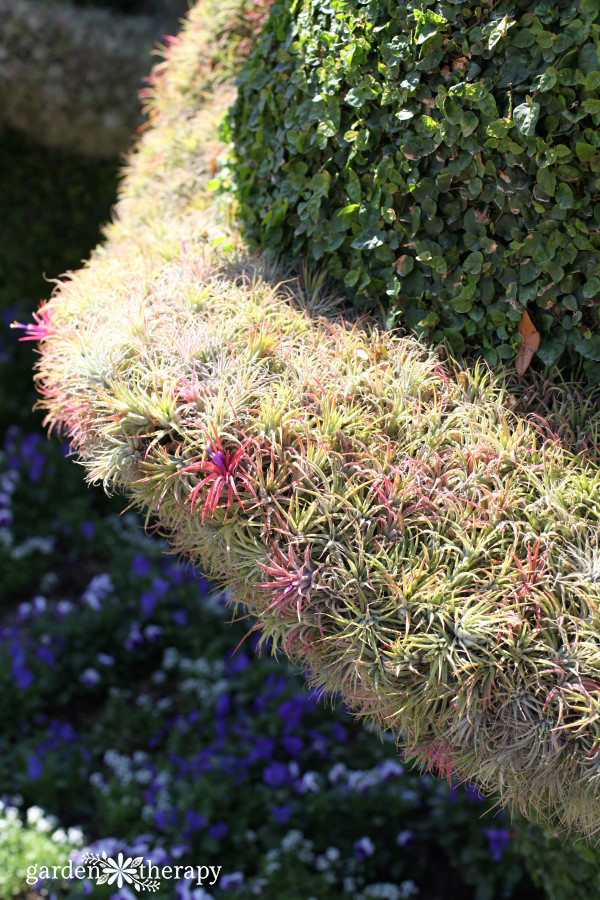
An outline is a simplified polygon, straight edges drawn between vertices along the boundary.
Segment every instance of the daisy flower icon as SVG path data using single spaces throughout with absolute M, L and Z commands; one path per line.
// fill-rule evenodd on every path
M 137 868 L 142 860 L 142 856 L 135 859 L 130 857 L 124 860 L 124 854 L 120 851 L 116 861 L 112 858 L 107 858 L 103 866 L 102 881 L 111 885 L 116 882 L 119 889 L 123 887 L 123 883 L 131 884 L 136 880 L 138 875 Z

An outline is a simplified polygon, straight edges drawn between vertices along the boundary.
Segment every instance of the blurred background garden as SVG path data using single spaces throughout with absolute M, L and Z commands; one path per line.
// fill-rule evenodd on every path
M 117 498 L 107 499 L 100 488 L 88 488 L 59 434 L 46 437 L 31 378 L 36 351 L 8 327 L 13 320 L 27 321 L 61 274 L 79 266 L 99 240 L 116 198 L 125 142 L 120 136 L 101 156 L 74 152 L 67 139 L 38 142 L 29 128 L 11 127 L 4 116 L 0 139 L 0 305 L 0 583 L 0 898 L 133 898 L 132 888 L 57 879 L 26 884 L 26 868 L 80 859 L 86 847 L 109 856 L 143 857 L 158 865 L 221 866 L 217 884 L 165 881 L 156 896 L 186 900 L 212 897 L 327 900 L 340 897 L 431 900 L 592 897 L 600 895 L 600 870 L 596 851 L 585 844 L 564 843 L 517 816 L 512 818 L 473 789 L 406 768 L 396 753 L 393 736 L 383 739 L 353 720 L 341 703 L 326 703 L 304 685 L 303 673 L 258 645 L 250 620 L 231 621 L 231 609 L 203 576 L 169 555 L 167 545 Z M 175 27 L 182 4 L 144 4 L 143 0 L 106 0 L 103 16 L 113 17 L 117 35 L 121 16 L 148 17 Z M 64 14 L 76 15 L 88 0 L 81 0 Z M 147 43 L 164 41 L 157 25 Z M 7 0 L 1 16 L 20 7 Z

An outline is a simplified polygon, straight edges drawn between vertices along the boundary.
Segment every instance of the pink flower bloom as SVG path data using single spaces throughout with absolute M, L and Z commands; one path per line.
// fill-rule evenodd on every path
M 50 332 L 50 317 L 48 307 L 46 306 L 41 308 L 38 313 L 34 312 L 33 317 L 36 323 L 28 323 L 24 324 L 14 321 L 10 327 L 24 330 L 25 334 L 18 339 L 21 341 L 40 341 L 46 338 Z

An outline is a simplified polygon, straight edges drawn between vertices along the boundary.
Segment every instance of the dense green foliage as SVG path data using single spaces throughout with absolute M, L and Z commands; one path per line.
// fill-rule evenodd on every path
M 549 365 L 564 354 L 583 361 L 591 379 L 600 375 L 600 202 L 600 76 L 598 58 L 600 7 L 597 0 L 503 0 L 499 2 L 398 2 L 394 0 L 299 0 L 274 7 L 260 44 L 240 77 L 239 97 L 230 118 L 233 152 L 229 171 L 247 234 L 268 248 L 322 260 L 362 307 L 378 299 L 387 312 L 387 325 L 400 322 L 437 342 L 446 339 L 456 351 L 482 349 L 488 362 L 515 357 L 518 324 L 526 308 L 543 337 L 538 359 Z

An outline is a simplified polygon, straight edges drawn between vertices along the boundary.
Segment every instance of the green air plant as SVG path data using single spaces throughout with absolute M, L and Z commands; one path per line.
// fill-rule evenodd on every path
M 412 338 L 402 338 L 340 313 L 340 300 L 309 267 L 297 277 L 249 250 L 222 218 L 207 186 L 216 164 L 218 121 L 231 101 L 231 88 L 215 84 L 214 54 L 247 39 L 239 9 L 196 5 L 154 92 L 150 125 L 129 160 L 116 219 L 87 266 L 64 279 L 23 337 L 38 340 L 41 353 L 37 381 L 49 426 L 66 432 L 91 482 L 122 492 L 169 536 L 174 551 L 203 566 L 255 619 L 264 639 L 305 665 L 314 684 L 341 695 L 358 716 L 397 735 L 399 748 L 429 768 L 473 782 L 534 819 L 590 836 L 598 828 L 600 800 L 600 472 L 593 462 L 571 454 L 540 425 L 513 414 L 508 397 L 483 364 L 461 371 Z
M 240 75 L 238 98 L 229 117 L 230 159 L 223 176 L 236 195 L 245 236 L 273 252 L 321 261 L 360 309 L 381 308 L 389 325 L 399 323 L 438 344 L 444 341 L 456 352 L 481 352 L 490 364 L 516 358 L 520 340 L 519 327 L 525 311 L 542 337 L 535 364 L 582 363 L 591 382 L 600 381 L 600 173 L 600 6 L 596 0 L 554 3 L 543 0 L 424 0 L 298 0 L 276 5 L 255 52 Z

